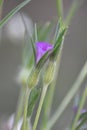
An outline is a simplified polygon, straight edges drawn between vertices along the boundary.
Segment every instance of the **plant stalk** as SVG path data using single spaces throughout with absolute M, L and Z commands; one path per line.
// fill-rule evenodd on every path
M 25 92 L 25 87 L 23 86 L 20 91 L 18 102 L 17 105 L 18 103 L 17 108 L 14 121 L 13 128 L 12 130 L 14 130 L 15 127 L 16 129 L 17 125 L 17 124 L 20 119 L 22 115 L 23 109 L 24 98 Z
M 25 93 L 24 104 L 23 119 L 22 130 L 26 130 L 27 120 L 27 112 L 28 104 L 29 96 L 31 91 L 28 87 Z
M 44 86 L 42 90 L 42 93 L 39 105 L 37 111 L 37 112 L 34 123 L 33 128 L 32 130 L 36 130 L 36 129 L 40 115 L 42 107 L 44 100 L 47 90 L 48 86 Z

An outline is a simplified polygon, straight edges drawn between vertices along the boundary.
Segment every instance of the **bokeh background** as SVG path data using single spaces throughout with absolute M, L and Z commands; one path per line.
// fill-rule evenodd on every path
M 20 89 L 20 85 L 16 82 L 18 72 L 19 72 L 22 61 L 22 52 L 24 41 L 23 35 L 24 33 L 24 29 L 22 21 L 20 19 L 20 12 L 24 13 L 25 18 L 29 26 L 30 30 L 32 30 L 32 25 L 31 18 L 34 24 L 35 22 L 40 23 L 44 23 L 48 21 L 52 21 L 53 19 L 57 18 L 57 15 L 56 0 L 33 0 L 27 5 L 17 14 L 2 28 L 0 38 L 0 117 L 4 117 L 3 116 L 12 114 L 15 111 L 19 93 Z M 81 7 L 77 12 L 72 20 L 68 30 L 67 35 L 65 39 L 62 58 L 60 67 L 59 76 L 57 81 L 57 85 L 56 90 L 54 96 L 54 100 L 52 112 L 53 113 L 63 98 L 67 91 L 68 91 L 75 80 L 81 69 L 85 63 L 87 59 L 87 1 L 85 0 L 84 4 Z M 72 105 L 69 105 L 69 106 L 64 113 L 58 122 L 54 127 L 54 130 L 58 129 L 56 128 L 62 129 L 67 125 L 69 125 L 69 123 L 72 118 Z M 3 17 L 17 5 L 24 0 L 17 0 L 19 1 L 13 0 L 5 0 L 3 9 L 3 13 L 2 17 Z M 64 16 L 66 17 L 68 11 L 73 0 L 63 0 L 64 6 Z

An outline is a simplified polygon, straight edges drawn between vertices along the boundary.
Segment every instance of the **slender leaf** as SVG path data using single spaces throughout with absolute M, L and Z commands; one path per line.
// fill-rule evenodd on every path
M 54 44 L 55 44 L 59 36 L 60 28 L 60 20 L 57 24 L 55 33 L 54 40 Z
M 56 42 L 54 46 L 56 49 L 57 45 L 58 47 L 64 37 L 65 33 L 67 28 L 65 26 L 64 29 L 63 28 L 56 40 Z
M 33 42 L 32 38 L 30 38 L 33 51 L 34 59 L 34 63 L 36 63 L 36 53 L 35 44 Z
M 23 7 L 31 1 L 32 0 L 26 0 L 17 6 L 15 7 L 17 8 L 15 8 L 8 14 L 0 21 L 0 28 L 3 27 L 4 23 L 5 25 L 7 21 L 15 14 Z
M 59 49 L 64 40 L 64 36 L 66 31 L 66 28 L 64 28 L 61 33 L 60 33 L 55 45 L 54 46 L 54 47 L 53 51 L 51 55 L 54 59 L 55 58 L 59 51 Z
M 37 29 L 37 24 L 35 24 L 35 43 L 38 42 L 38 38 Z

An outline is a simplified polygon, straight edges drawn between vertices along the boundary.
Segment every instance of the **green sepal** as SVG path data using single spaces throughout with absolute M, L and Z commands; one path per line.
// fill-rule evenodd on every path
M 56 63 L 51 61 L 49 61 L 46 67 L 46 69 L 44 73 L 43 82 L 46 86 L 49 86 L 53 80 L 54 78 L 55 73 Z
M 28 105 L 27 113 L 27 117 L 30 117 L 34 108 L 35 105 L 39 97 L 41 92 L 41 88 L 35 88 L 33 89 L 32 90 L 30 96 L 29 102 Z
M 33 51 L 34 61 L 34 65 L 36 61 L 36 54 L 35 45 L 32 38 L 30 38 Z
M 29 76 L 27 82 L 27 86 L 28 84 L 29 89 L 32 89 L 38 84 L 40 72 L 40 69 L 38 69 L 34 67 L 31 72 Z
M 50 54 L 50 52 L 48 50 L 41 58 L 37 64 L 36 63 L 36 68 L 39 70 L 42 68 L 48 58 Z
M 54 45 L 55 45 L 57 40 L 59 36 L 60 29 L 61 23 L 60 25 L 61 21 L 62 20 L 59 20 L 56 26 L 56 29 L 54 37 Z
M 58 38 L 57 39 L 56 43 L 54 44 L 54 48 L 51 55 L 51 58 L 55 58 L 59 51 L 60 47 L 62 44 L 64 40 L 64 36 L 67 28 L 65 26 L 63 30 L 62 28 L 62 31 L 60 33 Z
M 26 0 L 24 1 L 13 9 L 14 10 L 10 11 L 11 12 L 7 14 L 0 22 L 0 28 L 5 24 L 6 24 L 7 21 L 15 14 L 23 7 L 31 1 L 32 0 Z

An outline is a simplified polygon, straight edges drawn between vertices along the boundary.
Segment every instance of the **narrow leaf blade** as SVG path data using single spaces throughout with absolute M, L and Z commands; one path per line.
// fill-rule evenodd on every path
M 5 25 L 7 21 L 16 13 L 23 7 L 31 1 L 32 0 L 26 0 L 17 6 L 15 7 L 17 8 L 15 8 L 7 15 L 0 21 L 0 28 L 3 27 L 4 23 Z

